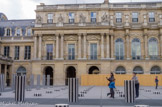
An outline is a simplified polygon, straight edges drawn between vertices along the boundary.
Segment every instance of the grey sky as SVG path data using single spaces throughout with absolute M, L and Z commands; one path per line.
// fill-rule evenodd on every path
M 85 3 L 101 3 L 105 0 L 0 0 L 0 12 L 5 13 L 9 20 L 10 19 L 34 19 L 35 17 L 35 12 L 34 10 L 36 9 L 36 5 L 41 4 L 39 3 L 44 3 L 49 5 L 56 4 L 68 4 Z M 158 1 L 162 2 L 162 0 L 108 0 L 111 2 L 132 2 L 130 1 L 135 2 L 145 2 Z

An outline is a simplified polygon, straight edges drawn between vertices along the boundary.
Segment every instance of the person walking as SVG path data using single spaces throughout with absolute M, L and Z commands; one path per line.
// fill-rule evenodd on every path
M 138 76 L 137 78 L 136 73 L 133 73 L 132 81 L 133 79 L 135 81 L 135 85 L 136 97 L 137 99 L 139 96 L 139 85 Z
M 109 98 L 114 98 L 114 93 L 115 95 L 114 90 L 115 87 L 116 89 L 115 84 L 115 80 L 114 78 L 110 84 L 109 83 L 110 93 L 107 94 L 107 96 L 110 95 L 112 96 Z
M 108 83 L 108 87 L 110 84 L 115 78 L 114 78 L 114 74 L 111 72 L 110 77 L 108 78 L 107 76 L 106 78 L 110 82 Z M 110 97 L 112 97 L 112 93 Z M 111 92 L 111 89 L 110 89 L 110 92 Z M 109 87 L 110 88 L 110 87 Z
M 158 85 L 159 79 L 158 81 L 158 76 L 156 76 L 155 81 L 156 85 L 155 89 L 159 88 L 158 87 Z

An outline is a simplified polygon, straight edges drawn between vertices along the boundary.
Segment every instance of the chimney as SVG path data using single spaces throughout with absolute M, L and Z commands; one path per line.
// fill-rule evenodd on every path
M 109 2 L 109 0 L 104 0 L 104 4 L 108 4 Z

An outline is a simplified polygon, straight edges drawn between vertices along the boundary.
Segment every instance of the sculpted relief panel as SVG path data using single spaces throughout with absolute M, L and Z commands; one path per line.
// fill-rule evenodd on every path
M 93 40 L 100 40 L 100 36 L 98 35 L 88 35 L 87 38 L 88 41 Z

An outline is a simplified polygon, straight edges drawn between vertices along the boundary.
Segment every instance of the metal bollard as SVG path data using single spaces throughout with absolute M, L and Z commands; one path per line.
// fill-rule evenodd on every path
M 69 107 L 69 105 L 67 104 L 55 104 L 55 107 Z
M 149 105 L 134 105 L 134 107 L 149 107 Z

